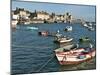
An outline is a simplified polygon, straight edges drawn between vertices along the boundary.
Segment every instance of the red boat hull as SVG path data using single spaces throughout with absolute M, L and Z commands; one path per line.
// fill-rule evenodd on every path
M 78 64 L 89 61 L 90 60 L 94 57 L 95 57 L 95 50 L 87 54 L 85 54 L 85 56 L 89 56 L 85 59 L 81 59 L 83 60 L 79 59 L 78 61 L 70 60 L 72 61 L 68 60 L 67 61 L 67 57 L 66 59 L 65 57 L 66 60 L 63 60 L 64 58 L 64 57 L 65 56 L 63 56 L 61 54 L 57 53 L 57 57 L 59 58 L 62 57 L 63 57 L 63 58 L 63 59 L 61 60 L 58 59 L 59 63 L 62 65 L 71 65 Z M 60 57 L 59 55 L 60 55 L 61 55 Z
M 86 62 L 92 59 L 93 58 L 91 58 L 81 61 L 73 62 L 75 61 L 66 61 L 68 62 L 64 61 L 59 61 L 60 65 L 77 65 L 81 63 Z

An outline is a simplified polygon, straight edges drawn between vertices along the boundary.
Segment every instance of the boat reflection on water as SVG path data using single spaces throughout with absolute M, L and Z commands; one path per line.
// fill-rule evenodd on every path
M 77 70 L 77 67 L 75 66 L 79 66 L 77 64 L 75 65 L 64 65 L 60 66 L 59 71 L 63 71 L 61 70 L 66 71 L 67 70 L 68 71 L 72 71 L 72 69 Z
M 65 71 L 68 70 L 66 71 L 71 71 L 75 70 L 73 71 L 78 70 L 85 70 L 92 69 L 96 69 L 95 65 L 96 67 L 96 57 L 94 57 L 94 58 L 86 62 L 84 62 L 80 64 L 68 65 L 61 65 L 59 69 L 59 71 L 63 71 L 61 70 Z M 92 65 L 92 66 L 91 67 L 91 65 Z

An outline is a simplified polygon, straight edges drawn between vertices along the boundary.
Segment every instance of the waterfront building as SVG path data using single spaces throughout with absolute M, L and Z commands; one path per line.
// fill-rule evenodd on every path
M 12 28 L 16 28 L 18 22 L 19 16 L 20 15 L 15 15 L 13 14 L 11 18 L 12 19 L 11 22 L 11 26 Z
M 46 20 L 48 20 L 50 17 L 49 13 L 43 11 L 41 12 L 36 12 L 37 15 L 37 19 Z
M 25 18 L 30 16 L 30 12 L 26 10 L 23 8 L 19 8 L 19 15 L 20 17 L 24 17 Z
M 64 15 L 55 15 L 54 19 L 57 23 L 65 21 L 64 20 Z
M 30 12 L 29 11 L 24 9 L 25 8 L 17 8 L 16 6 L 16 10 L 15 10 L 11 13 L 18 14 L 19 14 L 20 17 L 29 17 L 30 16 Z
M 47 12 L 43 11 L 36 11 L 36 10 L 33 12 L 29 12 L 31 11 L 26 10 L 23 8 L 16 8 L 16 10 L 12 11 L 12 17 L 16 15 L 18 16 L 18 20 L 17 18 L 19 24 L 25 24 L 36 23 L 40 22 L 38 23 L 54 23 L 52 22 L 59 23 L 64 22 L 65 23 L 69 22 L 69 23 L 73 21 L 73 18 L 71 14 L 67 12 L 68 13 L 62 14 L 57 14 L 53 12 L 51 14 Z
M 73 18 L 71 14 L 67 12 L 66 14 L 65 12 L 64 18 L 64 22 L 67 23 L 67 22 L 71 23 Z
M 19 20 L 17 19 L 19 19 L 19 15 L 18 14 L 14 15 L 13 13 L 12 18 L 13 19 Z
M 65 13 L 64 16 L 64 23 L 67 23 L 68 21 L 68 19 L 69 13 Z
M 64 21 L 64 15 L 61 15 L 60 20 Z
M 33 19 L 29 22 L 32 23 L 44 23 L 44 20 L 40 19 Z

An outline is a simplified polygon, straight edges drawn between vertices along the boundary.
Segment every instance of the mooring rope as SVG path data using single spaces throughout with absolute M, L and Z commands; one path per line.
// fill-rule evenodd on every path
M 36 72 L 40 72 L 55 57 L 55 54 L 53 54 L 51 56 L 53 56 L 46 63 L 44 63 L 44 65 L 40 67 Z M 33 46 L 17 46 L 17 45 L 13 45 L 13 47 L 21 47 L 21 48 L 34 48 Z M 37 48 L 35 47 L 35 48 Z M 38 47 L 37 47 L 38 48 Z
M 53 54 L 51 58 L 42 66 L 35 72 L 39 72 L 51 61 L 55 56 L 55 54 Z

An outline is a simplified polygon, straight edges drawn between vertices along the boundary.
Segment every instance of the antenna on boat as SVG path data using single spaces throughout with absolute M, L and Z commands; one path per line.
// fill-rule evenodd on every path
M 44 66 L 41 66 L 39 70 L 35 71 L 37 72 L 40 72 L 46 65 L 47 67 L 47 65 L 55 56 L 55 54 L 52 54 L 52 56 L 47 62 L 42 65 Z

